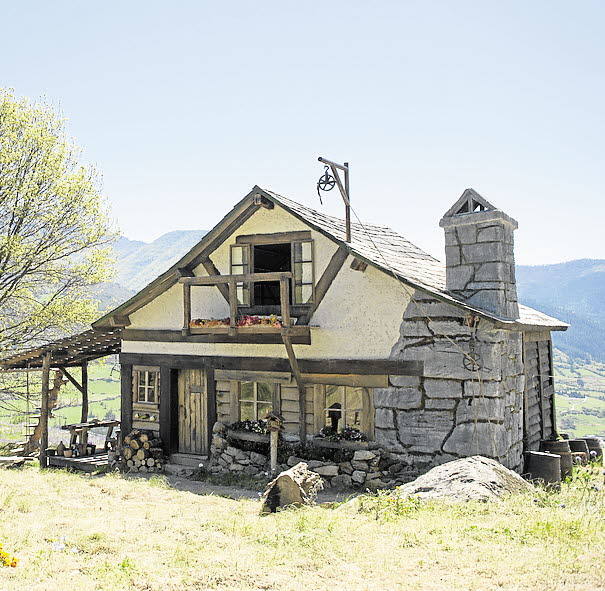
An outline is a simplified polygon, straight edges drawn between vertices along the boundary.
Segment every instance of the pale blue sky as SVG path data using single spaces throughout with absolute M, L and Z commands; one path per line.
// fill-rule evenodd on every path
M 45 96 L 69 118 L 69 130 L 100 170 L 120 229 L 130 238 L 150 240 L 171 229 L 210 229 L 255 183 L 320 209 L 314 186 L 321 171 L 317 155 L 351 163 L 351 200 L 364 221 L 388 224 L 441 259 L 444 241 L 437 221 L 466 187 L 471 186 L 518 220 L 517 262 L 537 264 L 587 257 L 605 259 L 605 73 L 605 4 L 601 2 L 520 2 L 470 1 L 326 2 L 78 2 L 7 2 L 2 6 L 1 84 L 29 97 Z M 341 203 L 335 190 L 323 210 L 341 215 Z

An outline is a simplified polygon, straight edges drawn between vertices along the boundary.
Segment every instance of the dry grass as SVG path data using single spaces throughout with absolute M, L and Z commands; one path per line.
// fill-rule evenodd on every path
M 568 589 L 594 590 L 605 588 L 605 544 L 603 494 L 583 479 L 564 487 L 560 494 L 538 493 L 493 504 L 473 503 L 455 506 L 390 501 L 386 496 L 364 501 L 361 513 L 350 506 L 303 508 L 259 518 L 257 502 L 199 495 L 170 489 L 162 478 L 130 481 L 114 475 L 92 478 L 55 471 L 41 473 L 33 467 L 19 471 L 0 471 L 0 543 L 20 560 L 17 568 L 0 568 L 0 591 L 85 589 L 89 590 L 274 589 L 284 590 L 313 589 L 401 589 L 446 590 L 537 589 L 541 591 Z

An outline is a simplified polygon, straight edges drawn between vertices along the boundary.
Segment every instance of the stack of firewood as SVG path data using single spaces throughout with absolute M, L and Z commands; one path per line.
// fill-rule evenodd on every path
M 130 434 L 124 437 L 120 455 L 120 467 L 125 472 L 158 472 L 162 471 L 165 461 L 164 454 L 161 445 L 162 443 L 155 433 L 150 431 L 138 430 L 133 430 Z

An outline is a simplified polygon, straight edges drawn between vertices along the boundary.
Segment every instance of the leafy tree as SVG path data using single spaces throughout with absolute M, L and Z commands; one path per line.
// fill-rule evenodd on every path
M 97 315 L 97 304 L 89 287 L 108 278 L 110 269 L 108 244 L 114 237 L 110 226 L 106 204 L 100 192 L 96 170 L 78 163 L 79 151 L 66 134 L 63 121 L 47 106 L 16 98 L 12 92 L 0 89 L 0 350 L 0 354 L 36 345 L 79 329 Z

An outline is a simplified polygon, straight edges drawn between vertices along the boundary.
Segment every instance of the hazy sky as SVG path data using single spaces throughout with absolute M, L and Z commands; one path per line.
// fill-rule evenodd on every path
M 63 2 L 5 2 L 2 7 L 1 84 L 33 99 L 44 96 L 68 118 L 69 130 L 103 174 L 103 185 L 122 233 L 133 239 L 150 240 L 173 229 L 210 229 L 255 183 L 332 214 L 341 215 L 342 205 L 335 190 L 321 208 L 314 188 L 321 171 L 317 155 L 351 163 L 351 201 L 363 220 L 387 224 L 441 259 L 444 240 L 437 221 L 467 186 L 473 188 L 518 220 L 517 262 L 537 264 L 587 257 L 605 259 L 605 2 L 398 1 L 394 2 L 221 2 L 147 1 Z

